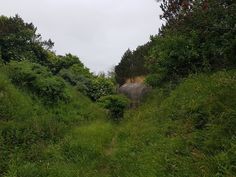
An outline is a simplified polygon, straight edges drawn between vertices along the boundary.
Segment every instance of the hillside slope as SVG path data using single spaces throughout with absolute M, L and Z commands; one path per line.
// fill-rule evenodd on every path
M 37 32 L 37 28 L 31 23 L 27 23 L 18 15 L 11 17 L 0 16 L 0 177 L 7 177 L 179 177 L 233 177 L 236 173 L 236 57 L 236 28 L 235 24 L 236 4 L 233 0 L 223 1 L 213 0 L 193 1 L 159 0 L 163 13 L 160 18 L 166 21 L 156 36 L 151 36 L 151 41 L 133 51 L 128 50 L 113 71 L 109 73 L 109 78 L 104 74 L 95 75 L 80 61 L 79 57 L 71 54 L 57 55 L 52 49 L 54 43 L 50 40 L 44 40 Z M 124 83 L 127 79 L 145 75 L 145 82 L 154 88 L 140 107 L 126 111 L 129 103 L 128 99 L 116 93 L 116 85 Z
M 236 141 L 235 137 L 236 129 L 236 73 L 234 69 L 233 71 L 223 71 L 212 74 L 204 74 L 194 75 L 185 80 L 175 89 L 168 93 L 164 90 L 158 89 L 153 91 L 150 96 L 142 106 L 136 110 L 130 111 L 126 114 L 125 120 L 120 126 L 117 131 L 117 145 L 114 149 L 112 176 L 141 176 L 139 177 L 170 176 L 186 177 L 195 176 L 234 176 L 235 172 L 235 162 L 236 158 L 235 149 Z
M 12 84 L 8 76 L 4 72 L 0 72 L 0 155 L 0 176 L 11 177 L 18 177 L 55 176 L 59 172 L 56 168 L 61 168 L 61 170 L 69 170 L 70 166 L 59 167 L 60 163 L 67 164 L 65 159 L 61 162 L 61 158 L 54 160 L 51 154 L 56 155 L 58 144 L 62 142 L 70 131 L 77 127 L 88 123 L 92 121 L 105 121 L 107 116 L 105 111 L 93 103 L 87 98 L 74 89 L 68 86 L 69 92 L 72 96 L 69 103 L 60 102 L 55 105 L 48 105 L 27 90 L 21 89 Z M 60 173 L 61 177 L 66 174 Z M 70 148 L 69 153 L 73 150 Z M 71 176 L 69 172 L 67 175 Z
M 72 109 L 68 115 L 68 105 L 60 106 L 61 116 L 56 119 L 50 118 L 56 116 L 59 108 L 49 111 L 45 108 L 45 112 L 38 113 L 33 111 L 34 117 L 24 122 L 16 120 L 1 120 L 1 145 L 1 154 L 8 154 L 5 158 L 1 160 L 1 174 L 5 177 L 17 176 L 22 177 L 43 177 L 47 176 L 54 177 L 75 177 L 79 176 L 114 177 L 124 176 L 129 177 L 138 177 L 173 176 L 177 177 L 204 176 L 224 176 L 231 177 L 235 175 L 236 142 L 235 138 L 236 112 L 236 70 L 222 71 L 212 74 L 203 74 L 190 76 L 172 91 L 166 91 L 166 89 L 157 89 L 152 92 L 141 107 L 126 112 L 124 119 L 121 123 L 117 124 L 105 120 L 106 115 L 95 106 L 88 102 L 93 107 L 78 109 L 80 116 L 74 116 Z M 10 98 L 19 97 L 21 93 L 5 82 L 9 88 L 7 92 Z M 31 114 L 30 112 L 21 108 L 22 114 Z M 80 103 L 86 104 L 85 98 L 80 97 Z M 30 98 L 25 97 L 25 105 L 29 104 Z M 16 103 L 21 103 L 22 99 L 18 99 Z M 0 93 L 4 91 L 3 86 Z M 93 119 L 88 121 L 83 119 Z

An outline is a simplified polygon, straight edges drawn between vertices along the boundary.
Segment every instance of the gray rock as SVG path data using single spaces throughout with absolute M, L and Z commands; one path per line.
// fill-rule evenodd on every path
M 131 107 L 137 107 L 140 103 L 143 98 L 143 97 L 152 89 L 144 84 L 140 83 L 127 83 L 123 85 L 118 89 L 119 93 L 121 93 L 125 95 L 130 99 L 131 99 L 132 103 Z

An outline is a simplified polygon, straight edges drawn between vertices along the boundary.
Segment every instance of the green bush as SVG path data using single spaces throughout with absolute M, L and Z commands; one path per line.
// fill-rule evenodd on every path
M 78 64 L 75 64 L 73 65 L 67 69 L 61 69 L 60 73 L 59 71 L 59 76 L 60 76 L 67 82 L 73 86 L 76 86 L 79 91 L 86 95 L 86 93 L 88 90 L 88 86 L 91 85 L 91 80 L 94 79 L 94 76 L 90 73 L 88 69 L 83 66 L 82 66 Z
M 105 108 L 109 110 L 110 115 L 113 120 L 119 120 L 123 118 L 123 115 L 125 110 L 129 105 L 130 101 L 125 97 L 120 95 L 109 95 L 107 96 L 101 97 L 98 101 L 100 105 L 101 105 Z
M 196 72 L 198 67 L 203 67 L 203 61 L 199 58 L 198 49 L 196 45 L 196 36 L 194 32 L 191 33 L 191 38 L 187 38 L 181 35 L 171 35 L 163 37 L 156 37 L 154 40 L 155 45 L 150 49 L 149 56 L 146 62 L 147 66 L 153 75 L 150 76 L 149 80 L 152 85 L 160 84 L 165 81 L 171 81 L 176 80 L 183 77 L 186 77 L 188 74 Z
M 78 72 L 72 70 L 72 69 L 77 66 L 72 66 L 71 68 L 67 69 L 63 69 L 59 72 L 59 76 L 60 76 L 66 81 L 73 86 L 78 85 L 84 82 L 84 80 L 88 80 L 92 78 L 92 75 Z
M 96 77 L 96 78 L 91 80 L 91 81 L 86 83 L 86 87 L 88 89 L 85 91 L 87 96 L 89 97 L 94 101 L 95 101 L 104 96 L 109 95 L 114 93 L 114 85 L 112 81 L 106 78 L 102 77 Z
M 145 82 L 149 85 L 153 87 L 156 87 L 160 85 L 163 79 L 160 74 L 151 74 L 147 76 L 145 80 Z
M 12 61 L 8 66 L 9 76 L 14 84 L 18 86 L 23 89 L 27 89 L 28 90 L 39 97 L 42 98 L 45 103 L 52 104 L 56 103 L 60 101 L 67 102 L 71 99 L 70 98 L 65 82 L 60 77 L 54 76 L 50 72 L 47 68 L 40 65 L 39 64 L 31 63 L 27 61 L 18 62 Z
M 98 100 L 100 97 L 115 93 L 114 92 L 114 83 L 109 79 L 102 76 L 94 76 L 90 73 L 88 69 L 78 64 L 75 64 L 70 67 L 66 69 L 65 68 L 60 71 L 59 74 L 63 79 L 73 86 L 74 86 L 78 89 L 77 90 L 84 94 L 94 101 Z
M 80 72 L 85 71 L 83 72 L 88 72 L 88 70 L 83 64 L 77 56 L 71 54 L 67 54 L 64 56 L 57 56 L 55 53 L 51 52 L 48 55 L 48 65 L 47 65 L 54 74 L 58 74 L 60 71 L 64 69 L 67 70 L 67 69 L 71 71 L 71 67 L 79 68 L 79 70 Z
M 56 103 L 60 101 L 67 102 L 70 100 L 69 92 L 67 91 L 66 86 L 62 79 L 58 77 L 50 77 L 46 78 L 41 78 L 36 80 L 34 84 L 33 89 L 38 96 L 44 98 L 45 101 L 46 99 L 46 102 L 51 104 Z

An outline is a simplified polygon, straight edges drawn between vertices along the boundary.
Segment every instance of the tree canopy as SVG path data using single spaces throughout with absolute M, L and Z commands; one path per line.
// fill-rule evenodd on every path
M 203 72 L 208 72 L 220 69 L 228 69 L 236 67 L 235 53 L 236 49 L 236 29 L 235 25 L 236 17 L 236 6 L 234 0 L 199 0 L 195 1 L 191 0 L 158 0 L 163 13 L 160 17 L 164 20 L 164 22 L 157 35 L 151 37 L 151 41 L 133 51 L 127 51 L 122 58 L 120 63 L 116 67 L 116 78 L 119 83 L 123 84 L 127 78 L 131 78 L 138 75 L 149 75 L 151 78 L 147 80 L 158 85 L 167 81 L 173 81 L 175 82 L 182 78 L 187 76 L 192 73 Z

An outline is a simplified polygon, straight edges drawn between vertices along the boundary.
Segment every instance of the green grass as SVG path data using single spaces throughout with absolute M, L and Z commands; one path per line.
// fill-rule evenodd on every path
M 118 130 L 117 149 L 119 150 L 114 154 L 115 164 L 114 176 L 143 176 L 147 177 L 160 176 L 177 176 L 181 177 L 186 176 L 234 176 L 235 172 L 235 161 L 236 157 L 234 152 L 236 143 L 235 135 L 236 129 L 236 71 L 227 72 L 223 71 L 213 74 L 202 74 L 192 76 L 184 81 L 168 95 L 159 90 L 155 91 L 150 95 L 151 99 L 147 100 L 145 104 L 136 110 L 127 113 L 124 121 Z
M 8 105 L 8 119 L 1 119 L 0 132 L 0 155 L 0 176 L 9 177 L 99 177 L 195 177 L 203 176 L 210 177 L 233 177 L 236 172 L 236 133 L 236 70 L 224 71 L 211 74 L 201 74 L 191 76 L 183 81 L 173 90 L 159 89 L 153 90 L 139 108 L 127 111 L 123 120 L 119 123 L 110 122 L 105 111 L 79 93 L 70 88 L 73 100 L 68 104 L 62 104 L 52 107 L 47 107 L 33 99 L 24 92 L 14 87 L 6 77 L 0 76 L 0 87 L 2 92 L 10 98 L 1 100 L 2 105 L 5 101 Z M 15 106 L 11 108 L 11 103 L 7 103 L 11 100 L 15 101 Z M 7 110 L 4 106 L 0 109 Z
M 33 95 L 24 90 L 14 86 L 10 81 L 5 73 L 3 71 L 0 75 L 0 126 L 0 176 L 28 176 L 59 176 L 53 173 L 58 166 L 65 166 L 60 170 L 65 171 L 59 175 L 66 176 L 63 174 L 68 173 L 68 176 L 71 176 L 67 169 L 66 160 L 58 151 L 58 156 L 55 161 L 45 154 L 50 147 L 58 147 L 56 146 L 64 147 L 61 143 L 66 142 L 72 130 L 84 125 L 90 124 L 90 122 L 106 120 L 107 112 L 93 103 L 86 97 L 76 91 L 75 89 L 68 86 L 72 99 L 69 103 L 64 103 L 62 102 L 55 105 L 45 105 Z M 50 149 L 56 153 L 56 149 Z

